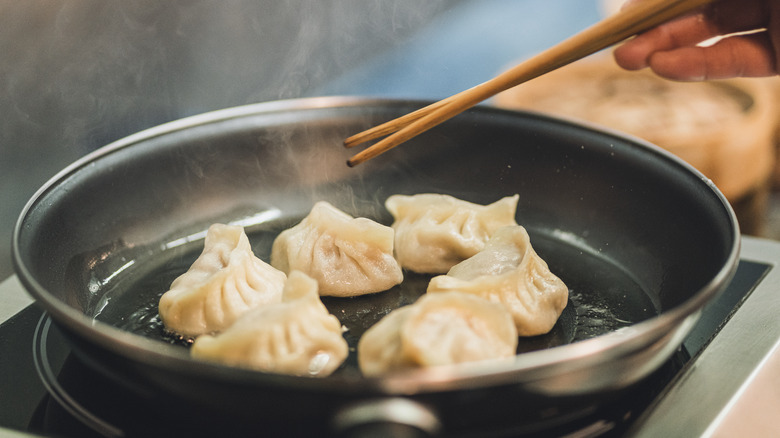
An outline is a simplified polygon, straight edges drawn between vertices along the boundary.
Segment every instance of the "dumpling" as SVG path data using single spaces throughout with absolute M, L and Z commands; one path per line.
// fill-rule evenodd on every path
M 428 293 L 456 291 L 473 294 L 506 306 L 513 317 L 519 336 L 532 336 L 547 333 L 552 329 L 568 302 L 568 289 L 562 280 L 550 271 L 546 262 L 532 249 L 528 233 L 521 225 L 500 228 L 487 243 L 484 249 L 472 257 L 452 267 L 447 274 L 432 278 L 427 289 Z
M 414 196 L 396 195 L 390 196 L 386 201 L 385 206 L 394 217 L 395 241 L 396 257 L 402 267 L 419 273 L 441 274 L 446 272 L 454 265 L 472 256 L 482 249 L 489 238 L 498 228 L 516 224 L 515 216 L 519 195 L 504 198 L 485 206 L 461 200 L 448 195 L 438 194 L 419 194 Z
M 516 329 L 511 316 L 504 307 L 475 296 L 457 292 L 430 295 L 424 295 L 413 304 L 394 310 L 365 332 L 358 344 L 358 362 L 363 375 L 376 376 L 404 369 L 508 358 L 515 355 L 518 341 Z
M 191 354 L 194 358 L 263 371 L 302 376 L 327 376 L 339 367 L 348 355 L 348 345 L 342 335 L 341 325 L 337 318 L 329 313 L 319 298 L 317 282 L 299 271 L 291 272 L 284 288 L 282 302 L 254 309 L 244 315 L 229 328 L 216 336 L 204 335 L 197 338 L 191 348 Z
M 362 295 L 386 290 L 403 281 L 403 273 L 393 254 L 393 229 L 366 218 L 354 218 L 324 201 L 315 204 L 308 216 L 295 226 L 282 232 L 275 240 L 272 247 L 271 265 L 287 273 L 298 269 L 318 281 L 320 295 L 341 297 Z
M 254 255 L 248 239 L 241 226 L 214 224 L 207 231 L 203 251 L 187 271 L 172 282 L 170 290 L 164 293 L 159 302 L 159 312 L 161 319 L 168 330 L 187 336 L 196 336 L 207 333 L 218 332 L 228 327 L 240 316 L 249 309 L 270 303 L 280 302 L 286 274 L 274 268 Z

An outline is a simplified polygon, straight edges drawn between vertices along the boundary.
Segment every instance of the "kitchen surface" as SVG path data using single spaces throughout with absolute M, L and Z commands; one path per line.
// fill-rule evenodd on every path
M 74 371 L 78 382 L 86 371 L 69 368 L 68 351 L 55 342 L 60 336 L 35 306 L 16 279 L 10 257 L 13 227 L 28 198 L 46 181 L 71 162 L 115 140 L 156 125 L 213 110 L 280 99 L 317 96 L 350 95 L 437 100 L 473 86 L 594 23 L 606 14 L 604 2 L 576 0 L 459 0 L 363 2 L 271 1 L 192 2 L 14 1 L 0 0 L 0 159 L 0 370 L 7 377 L 0 380 L 0 391 L 13 391 L 13 401 L 0 397 L 0 436 L 126 436 L 114 426 L 128 419 L 105 418 L 83 409 L 84 401 L 68 402 L 72 390 L 56 376 L 64 369 Z M 744 228 L 743 255 L 734 282 L 684 343 L 688 356 L 682 361 L 683 377 L 667 377 L 648 399 L 640 422 L 596 419 L 569 436 L 614 436 L 630 431 L 631 436 L 676 436 L 675 426 L 706 437 L 780 433 L 780 423 L 767 421 L 772 406 L 780 406 L 780 394 L 775 390 L 780 374 L 780 324 L 769 324 L 780 309 L 780 204 L 772 143 L 770 169 L 731 199 Z M 43 397 L 50 406 L 68 406 L 50 415 L 68 416 L 66 430 L 42 431 Z M 764 92 L 775 92 L 770 82 Z M 715 392 L 703 391 L 717 384 Z

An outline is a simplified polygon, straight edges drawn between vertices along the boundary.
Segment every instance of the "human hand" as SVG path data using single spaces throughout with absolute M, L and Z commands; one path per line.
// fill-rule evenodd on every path
M 659 76 L 682 81 L 695 81 L 736 77 L 751 77 L 770 76 L 778 74 L 778 60 L 780 56 L 780 0 L 719 0 L 692 13 L 656 27 L 623 44 L 614 51 L 615 61 L 622 67 L 629 70 L 637 70 L 649 67 Z M 714 44 L 705 46 L 699 44 L 715 37 L 724 37 Z M 630 0 L 624 7 L 642 0 Z

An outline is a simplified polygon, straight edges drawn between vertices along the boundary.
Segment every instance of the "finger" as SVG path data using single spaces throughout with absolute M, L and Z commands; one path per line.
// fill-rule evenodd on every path
M 682 81 L 698 81 L 712 79 L 722 79 L 732 77 L 759 77 L 777 74 L 773 50 L 766 31 L 758 34 L 730 37 L 708 47 L 685 47 L 668 51 L 659 51 L 650 56 L 648 62 L 650 68 L 658 75 L 670 79 Z
M 669 50 L 673 48 L 668 46 L 668 44 L 662 44 L 662 40 L 665 39 L 659 27 L 650 31 L 640 35 L 629 41 L 617 47 L 613 52 L 613 56 L 618 65 L 627 70 L 638 70 L 643 69 L 649 66 L 649 59 L 652 54 L 659 50 Z
M 766 26 L 769 15 L 763 2 L 756 0 L 744 0 L 740 2 L 716 2 L 695 12 L 676 19 L 652 29 L 627 42 L 616 49 L 614 55 L 618 64 L 629 70 L 635 70 L 647 67 L 649 58 L 655 51 L 666 51 L 687 46 L 693 46 L 710 38 L 727 34 L 761 28 Z
M 619 65 L 630 70 L 638 70 L 648 66 L 649 58 L 654 52 L 670 50 L 689 45 L 693 45 L 715 35 L 715 33 L 710 24 L 705 21 L 701 12 L 685 16 L 654 28 L 636 37 L 617 48 L 614 53 L 615 58 Z

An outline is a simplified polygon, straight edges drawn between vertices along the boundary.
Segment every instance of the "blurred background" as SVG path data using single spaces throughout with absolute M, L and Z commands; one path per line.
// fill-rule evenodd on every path
M 100 0 L 22 1 L 0 0 L 0 222 L 0 281 L 12 274 L 10 244 L 13 226 L 24 205 L 38 187 L 74 160 L 112 141 L 162 123 L 211 110 L 271 100 L 327 95 L 356 95 L 437 100 L 489 79 L 502 70 L 597 22 L 615 2 L 591 0 L 241 0 L 215 2 L 202 0 Z M 751 201 L 751 207 L 771 212 L 773 207 Z M 750 230 L 756 234 L 768 234 L 766 226 Z

